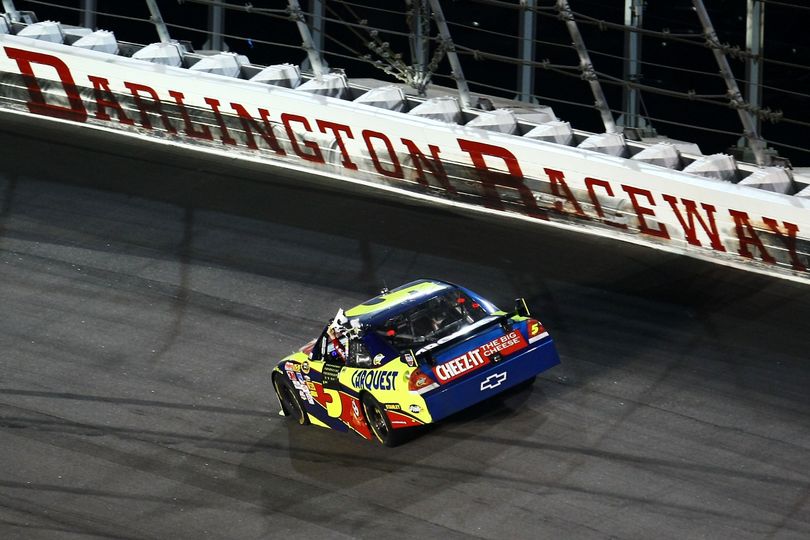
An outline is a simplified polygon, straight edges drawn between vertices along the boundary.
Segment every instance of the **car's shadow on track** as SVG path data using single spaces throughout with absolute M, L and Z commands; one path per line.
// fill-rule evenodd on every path
M 497 438 L 522 437 L 524 431 L 534 431 L 541 428 L 545 416 L 535 413 L 544 398 L 539 380 L 538 387 L 524 385 L 497 395 L 434 424 L 410 430 L 405 443 L 393 448 L 385 447 L 374 441 L 367 441 L 355 434 L 338 432 L 313 426 L 302 426 L 281 417 L 273 417 L 272 427 L 266 437 L 257 443 L 253 449 L 247 452 L 240 468 L 246 478 L 255 477 L 255 470 L 265 468 L 269 449 L 273 449 L 273 454 L 278 455 L 280 448 L 286 447 L 290 468 L 298 475 L 314 483 L 327 483 L 332 490 L 347 488 L 386 477 L 405 467 L 421 464 L 429 476 L 435 456 L 450 456 L 467 452 L 464 448 L 468 442 L 487 435 Z M 490 451 L 478 458 L 487 461 L 498 460 L 498 453 Z M 527 410 L 526 406 L 531 398 L 534 410 Z M 534 420 L 526 424 L 528 416 L 534 416 Z

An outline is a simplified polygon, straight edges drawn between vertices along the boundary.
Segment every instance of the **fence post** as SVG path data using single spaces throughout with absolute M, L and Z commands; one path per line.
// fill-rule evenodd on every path
M 298 0 L 288 0 L 288 9 L 299 30 L 303 43 L 303 47 L 307 53 L 309 62 L 316 77 L 320 77 L 326 73 L 326 69 L 321 58 L 321 50 L 317 48 Z
M 145 0 L 149 9 L 151 17 L 150 18 L 156 28 L 159 38 L 162 43 L 169 43 L 171 39 L 169 32 L 166 26 L 156 2 L 156 0 Z
M 595 106 L 600 113 L 605 129 L 606 133 L 615 133 L 617 130 L 616 125 L 590 58 L 589 54 L 572 13 L 567 0 L 557 0 L 556 7 L 562 19 L 564 20 L 580 59 L 580 68 L 583 78 L 589 82 L 595 101 Z
M 520 6 L 519 33 L 520 38 L 519 43 L 519 58 L 522 62 L 518 70 L 518 100 L 526 102 L 532 102 L 533 98 L 535 77 L 535 69 L 533 64 L 535 59 L 535 45 L 534 41 L 536 32 L 536 14 L 537 0 L 521 0 Z
M 752 119 L 756 112 L 751 110 L 750 104 L 746 102 L 740 91 L 723 48 L 718 38 L 708 13 L 702 0 L 693 0 L 694 7 L 702 25 L 707 42 L 713 53 L 720 69 L 721 74 L 726 84 L 730 102 L 736 108 L 744 129 L 744 135 L 758 165 L 766 165 L 769 160 L 764 150 L 764 142 L 760 137 L 756 126 Z
M 459 99 L 462 106 L 466 108 L 471 106 L 471 99 L 469 90 L 450 32 L 440 4 L 438 0 L 430 0 L 433 17 L 437 25 L 441 39 L 445 47 L 448 60 L 451 66 L 452 75 L 455 80 L 459 94 Z

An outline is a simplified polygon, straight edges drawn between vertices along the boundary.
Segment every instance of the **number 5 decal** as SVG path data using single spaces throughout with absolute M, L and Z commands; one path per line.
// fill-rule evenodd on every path
M 326 409 L 328 416 L 335 418 L 340 418 L 343 410 L 340 393 L 336 390 L 333 389 L 323 388 L 323 396 L 320 401 L 323 403 Z

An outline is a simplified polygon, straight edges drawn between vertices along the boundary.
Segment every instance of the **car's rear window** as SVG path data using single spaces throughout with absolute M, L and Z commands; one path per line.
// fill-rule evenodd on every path
M 375 326 L 374 331 L 399 351 L 419 349 L 458 332 L 488 316 L 488 309 L 458 289 L 451 289 L 411 307 Z

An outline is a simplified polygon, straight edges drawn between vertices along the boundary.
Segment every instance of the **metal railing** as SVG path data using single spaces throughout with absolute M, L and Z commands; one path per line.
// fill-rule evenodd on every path
M 673 3 L 697 12 L 670 23 L 685 26 L 676 32 L 660 24 L 670 19 L 639 0 L 625 0 L 624 9 L 594 9 L 590 2 L 579 7 L 577 0 L 473 0 L 449 3 L 436 0 L 396 0 L 382 4 L 373 0 L 306 0 L 300 7 L 297 0 L 280 0 L 248 3 L 235 0 L 145 0 L 138 15 L 130 1 L 126 10 L 120 0 L 3 0 L 4 10 L 33 10 L 43 18 L 93 26 L 104 24 L 126 26 L 143 41 L 155 40 L 147 25 L 158 28 L 158 39 L 182 37 L 201 47 L 236 50 L 259 62 L 298 61 L 317 75 L 332 66 L 346 66 L 349 76 L 391 76 L 424 93 L 431 82 L 457 86 L 461 101 L 475 106 L 468 89 L 531 103 L 557 104 L 557 114 L 583 129 L 611 131 L 614 122 L 630 136 L 652 135 L 657 127 L 678 138 L 699 142 L 704 151 L 725 151 L 733 145 L 750 150 L 749 158 L 765 164 L 771 155 L 764 146 L 776 147 L 798 164 L 809 159 L 810 95 L 801 87 L 770 83 L 763 75 L 778 70 L 797 79 L 810 73 L 810 63 L 769 56 L 764 11 L 781 9 L 782 17 L 805 15 L 809 7 L 786 0 L 747 0 L 743 45 L 726 44 L 720 30 L 711 28 L 711 12 L 701 8 L 702 0 L 677 0 Z M 676 51 L 668 56 L 642 52 L 665 48 Z M 791 106 L 768 108 L 768 102 Z

